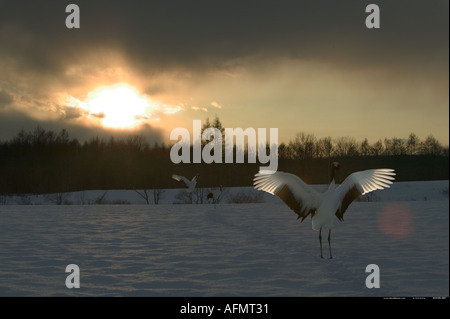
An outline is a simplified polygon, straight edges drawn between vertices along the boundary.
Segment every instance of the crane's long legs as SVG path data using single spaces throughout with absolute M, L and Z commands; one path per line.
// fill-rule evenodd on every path
M 332 258 L 331 247 L 330 237 L 331 233 L 331 227 L 329 230 L 328 240 L 329 246 L 330 257 L 328 258 L 332 259 L 333 257 Z
M 330 227 L 328 236 L 329 250 L 330 255 L 329 259 L 332 259 L 331 244 L 331 229 Z M 322 243 L 322 238 L 321 234 L 322 228 L 320 228 L 319 233 L 319 239 L 320 245 L 321 257 L 323 260 Z
M 320 249 L 321 253 L 321 257 L 323 260 L 322 247 L 322 238 L 321 234 L 322 228 L 320 228 L 319 235 Z

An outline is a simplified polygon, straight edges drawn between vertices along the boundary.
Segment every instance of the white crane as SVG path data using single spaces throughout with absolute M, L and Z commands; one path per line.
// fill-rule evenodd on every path
M 192 193 L 194 190 L 195 189 L 198 177 L 198 175 L 195 176 L 191 179 L 193 180 L 188 180 L 186 177 L 173 174 L 172 177 L 174 180 L 178 181 L 182 181 L 187 186 L 187 190 L 185 190 L 189 193 Z
M 319 238 L 321 254 L 321 258 L 323 258 L 322 249 L 322 239 L 321 232 L 323 227 L 329 229 L 328 239 L 330 255 L 332 259 L 330 239 L 332 223 L 335 215 L 341 221 L 346 210 L 351 203 L 353 201 L 361 195 L 379 189 L 389 188 L 394 179 L 395 173 L 393 169 L 374 169 L 361 171 L 353 173 L 347 177 L 341 185 L 336 186 L 335 178 L 340 169 L 340 163 L 333 162 L 331 168 L 331 182 L 326 192 L 320 193 L 309 186 L 298 177 L 290 173 L 261 171 L 255 175 L 254 182 L 255 189 L 265 191 L 280 198 L 298 215 L 297 219 L 302 218 L 301 222 L 310 215 L 312 219 L 312 228 L 319 232 Z

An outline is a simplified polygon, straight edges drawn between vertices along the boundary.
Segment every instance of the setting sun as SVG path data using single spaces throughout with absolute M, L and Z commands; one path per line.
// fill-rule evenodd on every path
M 139 93 L 137 89 L 127 84 L 118 84 L 113 86 L 101 87 L 96 89 L 88 94 L 86 101 L 84 103 L 84 108 L 88 109 L 92 117 L 96 117 L 100 119 L 101 123 L 106 127 L 124 129 L 137 127 L 143 120 L 151 118 L 149 112 L 152 107 L 150 99 Z

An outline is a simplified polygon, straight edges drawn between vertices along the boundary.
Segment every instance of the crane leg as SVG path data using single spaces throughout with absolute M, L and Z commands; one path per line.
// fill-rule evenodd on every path
M 330 257 L 328 258 L 332 259 L 333 257 L 332 258 L 331 247 L 331 243 L 330 239 L 331 231 L 331 227 L 329 230 L 328 240 L 329 246 Z
M 319 239 L 320 245 L 321 257 L 323 260 L 322 247 L 322 238 L 321 234 L 322 228 L 320 228 L 319 233 Z

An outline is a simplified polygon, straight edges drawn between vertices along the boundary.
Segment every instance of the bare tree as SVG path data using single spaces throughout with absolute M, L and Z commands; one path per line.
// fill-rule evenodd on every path
M 144 150 L 149 148 L 149 146 L 144 136 L 140 135 L 131 135 L 127 138 L 126 142 L 127 146 L 140 152 L 144 151 Z
M 366 137 L 361 143 L 359 149 L 360 155 L 365 156 L 371 155 L 370 154 L 370 146 L 368 141 Z
M 86 201 L 86 196 L 84 191 L 83 191 L 78 194 L 79 200 L 81 205 L 84 205 L 88 203 L 87 199 Z
M 204 189 L 202 188 L 195 188 L 193 192 L 191 194 L 190 192 L 191 203 L 199 204 L 203 204 L 205 199 L 204 196 Z
M 333 146 L 331 137 L 326 137 L 319 139 L 317 142 L 317 149 L 318 157 L 329 158 L 331 157 L 333 149 Z
M 70 201 L 68 199 L 69 196 L 70 198 L 70 194 L 62 192 L 57 192 L 59 193 L 44 195 L 45 198 L 51 202 L 57 205 L 65 205 L 70 204 Z
M 90 204 L 99 205 L 107 204 L 106 195 L 107 195 L 107 191 L 106 190 L 103 194 L 98 197 L 93 201 L 90 202 Z
M 338 137 L 335 141 L 335 155 L 338 156 L 353 156 L 358 155 L 358 150 L 357 143 L 355 139 L 351 137 Z
M 293 151 L 295 159 L 300 159 L 313 158 L 317 156 L 316 149 L 316 139 L 314 135 L 310 134 L 306 134 L 302 132 L 297 134 L 294 140 L 289 142 L 289 147 L 291 147 Z
M 383 152 L 383 144 L 381 140 L 378 140 L 377 142 L 372 145 L 371 150 L 371 155 L 376 156 L 378 156 L 382 154 Z
M 289 157 L 288 148 L 284 142 L 283 142 L 279 144 L 278 150 L 279 158 L 286 159 L 290 158 Z
M 164 198 L 164 193 L 166 192 L 162 189 L 157 188 L 153 189 L 153 192 L 154 204 L 159 204 L 159 201 Z
M 401 138 L 394 137 L 392 140 L 393 151 L 393 155 L 402 155 L 406 154 L 406 149 L 405 145 L 404 140 L 400 139 Z
M 224 147 L 225 143 L 225 129 L 218 116 L 216 116 L 212 123 L 209 119 L 209 116 L 203 124 L 202 126 L 201 133 L 203 134 L 204 131 L 209 128 L 214 128 L 218 129 L 221 133 L 222 137 L 222 147 Z M 212 140 L 212 138 L 208 141 L 206 141 L 202 140 L 202 146 L 206 145 L 208 143 Z
M 430 134 L 421 145 L 421 152 L 422 154 L 431 155 L 437 155 L 441 153 L 442 149 L 442 147 L 438 140 L 432 135 Z
M 419 145 L 419 139 L 417 135 L 413 133 L 411 133 L 408 138 L 407 142 L 407 146 L 409 155 L 413 155 L 416 154 L 418 145 Z
M 139 190 L 134 190 L 135 192 L 145 200 L 148 205 L 150 204 L 149 201 L 149 194 L 147 189 L 143 189 L 142 192 L 138 191 Z

